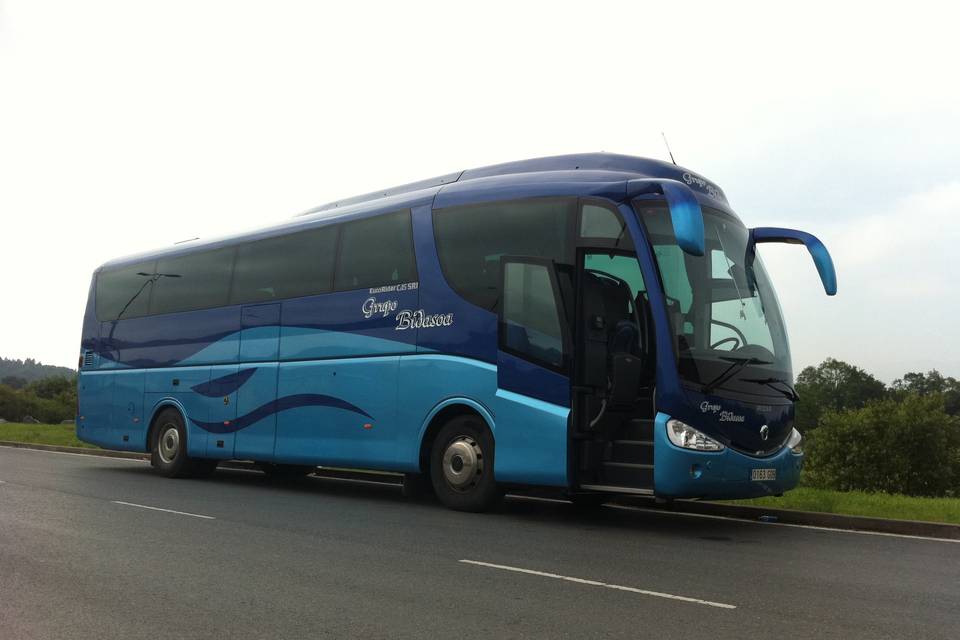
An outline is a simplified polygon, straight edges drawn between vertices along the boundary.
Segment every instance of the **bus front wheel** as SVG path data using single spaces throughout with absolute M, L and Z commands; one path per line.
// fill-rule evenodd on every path
M 479 512 L 490 508 L 501 495 L 494 477 L 494 442 L 491 434 L 479 417 L 468 415 L 455 417 L 442 428 L 434 441 L 431 451 L 431 478 L 436 495 L 444 505 L 455 510 Z

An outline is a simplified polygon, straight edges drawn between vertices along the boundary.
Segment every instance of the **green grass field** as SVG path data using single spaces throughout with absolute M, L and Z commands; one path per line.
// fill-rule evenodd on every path
M 75 437 L 75 425 L 69 424 L 46 425 L 42 424 L 0 423 L 0 441 L 9 441 L 29 443 L 90 448 L 97 448 L 92 445 L 82 442 Z
M 739 504 L 850 515 L 960 524 L 960 498 L 928 498 L 878 493 L 832 491 L 807 487 L 800 487 L 786 493 L 781 497 L 769 497 L 746 500 L 731 501 L 732 504 Z
M 960 498 L 924 498 L 876 493 L 854 492 L 842 492 L 800 487 L 778 498 L 772 497 L 733 501 L 732 503 L 767 507 L 886 518 L 914 520 L 960 524 Z M 0 440 L 53 445 L 97 448 L 76 439 L 73 424 L 51 425 L 33 425 L 14 423 L 0 423 Z

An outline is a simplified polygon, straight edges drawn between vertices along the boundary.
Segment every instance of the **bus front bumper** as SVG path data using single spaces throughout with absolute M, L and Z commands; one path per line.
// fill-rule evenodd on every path
M 782 494 L 797 485 L 803 464 L 803 454 L 794 452 L 785 446 L 775 454 L 765 457 L 753 457 L 728 448 L 718 452 L 703 452 L 676 447 L 667 437 L 666 424 L 669 417 L 661 412 L 656 418 L 654 444 L 654 491 L 658 497 L 679 498 L 738 499 Z

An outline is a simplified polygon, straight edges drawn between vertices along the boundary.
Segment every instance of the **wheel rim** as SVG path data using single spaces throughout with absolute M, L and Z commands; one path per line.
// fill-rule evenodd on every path
M 162 427 L 157 449 L 159 456 L 163 462 L 169 464 L 177 457 L 180 447 L 180 438 L 179 431 L 175 425 L 171 424 L 167 424 Z
M 444 478 L 450 487 L 459 492 L 466 492 L 476 485 L 483 472 L 483 455 L 482 450 L 476 440 L 468 436 L 459 436 L 448 444 L 443 456 L 442 467 Z

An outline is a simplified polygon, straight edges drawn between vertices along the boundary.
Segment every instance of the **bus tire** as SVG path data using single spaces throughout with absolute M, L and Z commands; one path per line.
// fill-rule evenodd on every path
M 431 450 L 431 478 L 435 494 L 442 504 L 454 510 L 477 512 L 487 510 L 498 500 L 501 495 L 494 476 L 494 440 L 482 419 L 474 415 L 459 415 L 444 425 L 434 440 Z
M 164 477 L 177 478 L 190 476 L 194 470 L 194 462 L 187 454 L 186 428 L 181 413 L 174 408 L 167 408 L 158 413 L 151 450 L 151 463 L 155 471 Z

